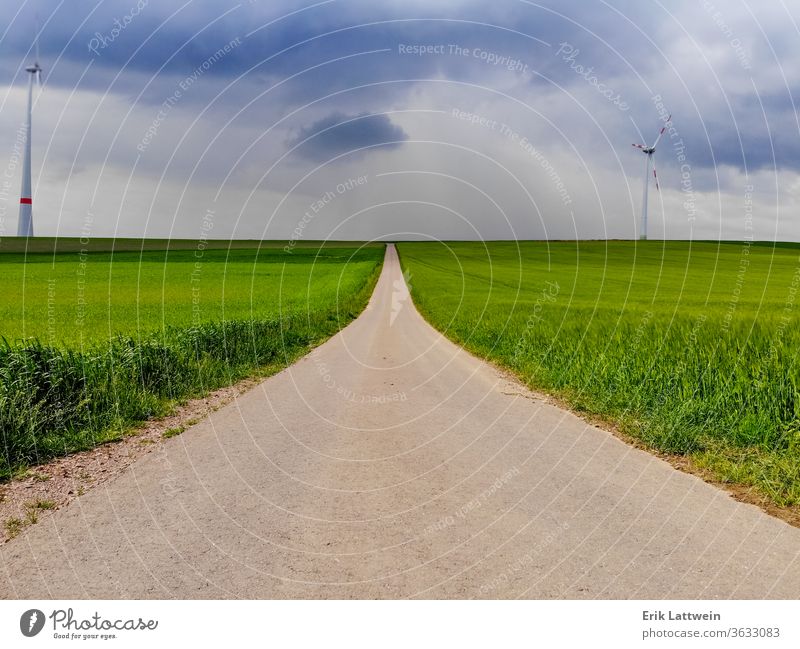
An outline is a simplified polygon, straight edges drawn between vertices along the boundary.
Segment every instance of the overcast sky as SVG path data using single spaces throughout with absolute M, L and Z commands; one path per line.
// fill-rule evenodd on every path
M 652 143 L 670 112 L 673 120 L 655 155 L 660 192 L 650 185 L 650 238 L 800 240 L 800 6 L 797 1 L 683 0 L 554 1 L 334 0 L 319 2 L 168 0 L 6 0 L 0 18 L 0 237 L 16 233 L 20 175 L 20 127 L 24 119 L 27 77 L 38 16 L 44 85 L 35 102 L 33 140 L 34 224 L 39 235 L 314 239 L 631 238 L 638 236 L 645 157 L 632 143 Z

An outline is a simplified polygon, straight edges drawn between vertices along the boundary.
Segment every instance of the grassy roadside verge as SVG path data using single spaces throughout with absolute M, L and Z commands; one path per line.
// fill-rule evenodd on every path
M 46 345 L 34 340 L 0 343 L 0 480 L 46 460 L 118 439 L 141 421 L 167 413 L 175 404 L 234 383 L 250 375 L 279 370 L 338 331 L 364 310 L 381 269 L 383 250 L 377 247 L 362 258 L 357 273 L 349 275 L 346 290 L 339 290 L 343 265 L 337 262 L 316 271 L 325 288 L 307 301 L 306 307 L 283 312 L 279 303 L 263 307 L 254 317 L 202 322 L 192 326 L 168 325 L 152 333 L 118 335 L 105 342 L 95 342 L 79 347 Z M 292 285 L 279 284 L 283 291 L 303 286 L 310 297 L 311 270 L 315 265 L 310 262 L 303 285 L 303 272 L 296 273 Z M 276 271 L 268 281 L 280 283 L 282 276 Z M 230 283 L 231 268 L 220 276 Z M 249 276 L 244 277 L 242 287 L 251 287 Z M 252 295 L 244 290 L 241 298 L 252 301 Z M 226 307 L 233 302 L 228 289 Z M 304 263 L 293 258 L 292 263 Z
M 670 242 L 525 242 L 459 243 L 445 245 L 408 243 L 398 245 L 403 270 L 411 275 L 411 292 L 418 309 L 431 324 L 473 353 L 510 370 L 531 388 L 553 395 L 575 410 L 615 425 L 621 434 L 652 450 L 677 459 L 706 478 L 754 493 L 751 500 L 798 512 L 800 502 L 800 327 L 795 305 L 800 279 L 800 260 L 796 249 L 741 244 Z

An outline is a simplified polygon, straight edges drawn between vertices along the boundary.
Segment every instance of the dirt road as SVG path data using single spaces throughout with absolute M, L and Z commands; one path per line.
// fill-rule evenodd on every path
M 800 598 L 800 531 L 659 460 L 541 400 L 443 338 L 423 321 L 410 301 L 393 246 L 388 248 L 385 267 L 368 309 L 354 323 L 292 367 L 275 376 L 136 463 L 120 477 L 93 490 L 0 548 L 0 596 L 8 598 L 408 598 Z

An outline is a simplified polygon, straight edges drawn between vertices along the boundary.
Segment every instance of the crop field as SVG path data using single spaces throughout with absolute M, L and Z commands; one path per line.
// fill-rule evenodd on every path
M 718 480 L 746 487 L 781 507 L 800 505 L 800 335 L 797 299 L 800 286 L 800 248 L 787 244 L 680 242 L 596 242 L 403 243 L 397 247 L 417 306 L 430 323 L 473 352 L 508 368 L 533 388 L 559 396 L 572 407 L 611 422 L 652 449 L 689 458 L 692 464 Z
M 229 247 L 228 242 L 163 242 L 161 250 L 140 241 L 95 241 L 84 247 L 73 241 L 33 240 L 26 253 L 7 244 L 0 256 L 4 287 L 0 300 L 0 420 L 3 447 L 0 456 L 0 478 L 46 459 L 116 439 L 135 423 L 167 411 L 173 403 L 231 383 L 251 374 L 282 367 L 344 326 L 364 308 L 376 281 L 384 252 L 383 246 L 306 243 L 285 252 L 282 244 Z
M 356 291 L 382 254 L 382 248 L 340 248 L 296 247 L 289 255 L 279 246 L 244 249 L 198 247 L 194 240 L 191 249 L 134 250 L 138 242 L 117 241 L 115 252 L 95 241 L 96 252 L 81 252 L 80 248 L 68 252 L 27 254 L 13 253 L 0 254 L 0 270 L 5 284 L 0 300 L 0 336 L 13 343 L 25 338 L 35 338 L 44 344 L 69 348 L 104 341 L 118 334 L 148 336 L 157 331 L 225 320 L 261 319 L 331 307 L 338 291 L 344 297 Z M 59 249 L 72 247 L 59 242 Z M 171 242 L 176 248 L 182 242 Z

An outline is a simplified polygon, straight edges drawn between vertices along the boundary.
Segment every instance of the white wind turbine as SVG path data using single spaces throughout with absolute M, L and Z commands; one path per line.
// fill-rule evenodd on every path
M 36 75 L 38 84 L 41 88 L 41 75 L 42 69 L 39 64 L 38 27 L 35 39 L 36 58 L 33 64 L 25 68 L 30 75 L 28 87 L 27 110 L 27 117 L 25 133 L 25 145 L 23 166 L 18 227 L 17 235 L 23 237 L 33 237 L 32 198 L 31 165 L 31 139 L 33 80 Z
M 641 228 L 639 238 L 641 240 L 647 240 L 647 218 L 649 177 L 652 158 L 657 146 L 671 119 L 671 114 L 664 123 L 654 143 L 650 146 L 639 144 L 633 144 L 632 146 L 639 148 L 642 152 L 646 154 L 646 165 L 643 192 L 642 213 Z M 655 166 L 653 162 L 653 174 L 655 181 L 656 189 L 660 191 Z

